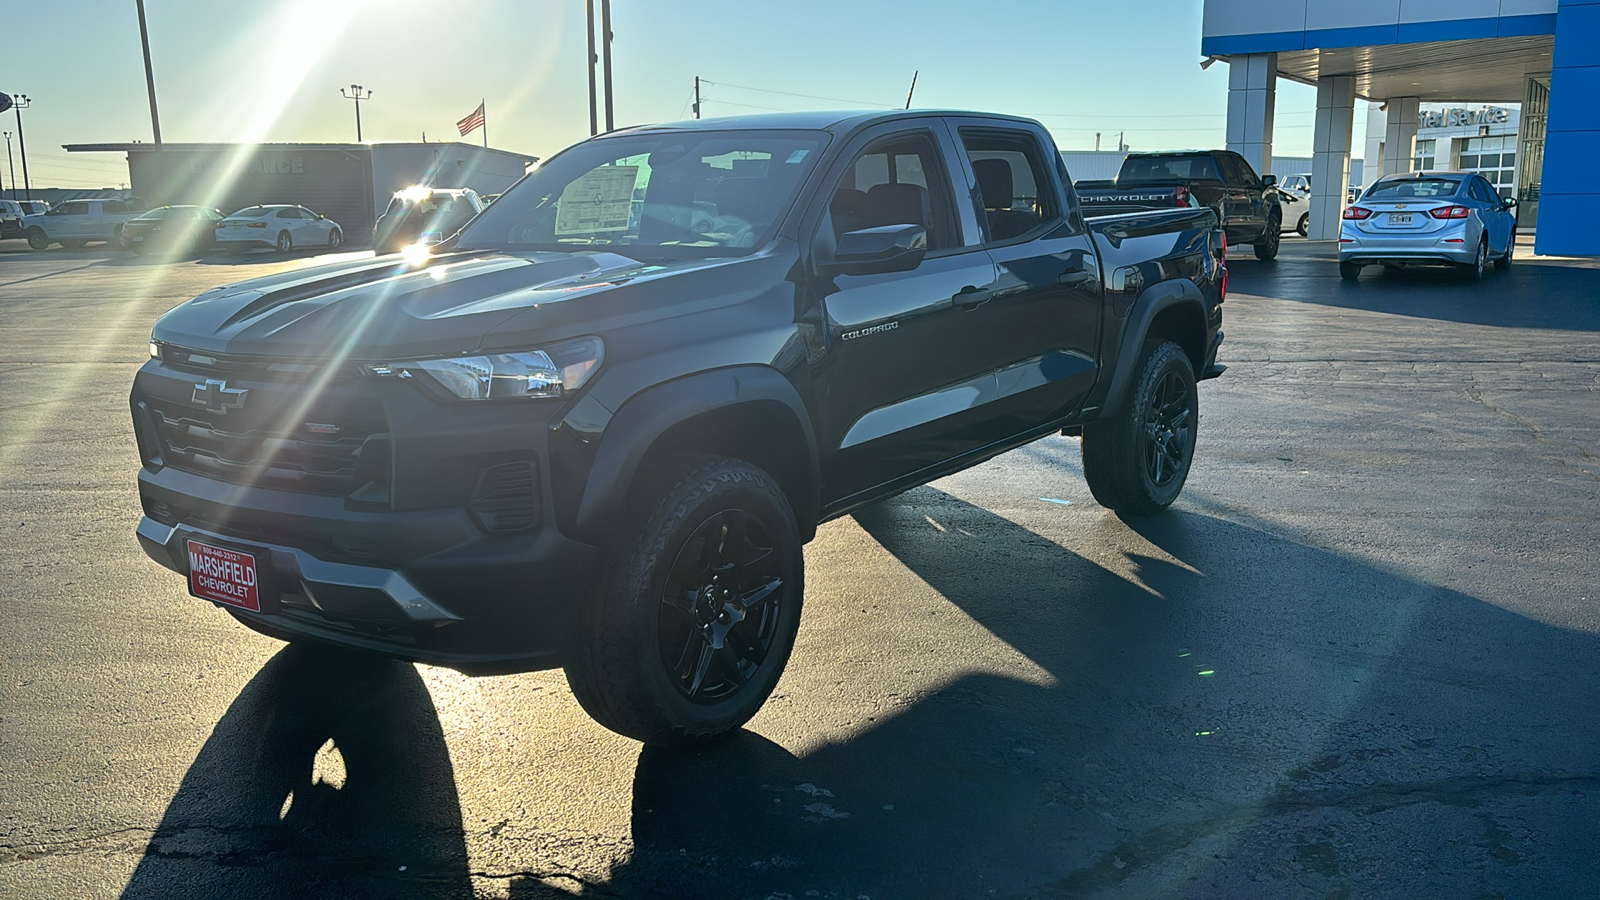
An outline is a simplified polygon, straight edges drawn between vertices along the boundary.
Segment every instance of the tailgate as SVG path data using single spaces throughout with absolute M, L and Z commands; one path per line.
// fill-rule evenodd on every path
M 1078 192 L 1081 206 L 1086 216 L 1108 215 L 1140 211 L 1182 209 L 1188 206 L 1187 201 L 1180 203 L 1179 192 L 1188 189 L 1177 186 L 1151 186 L 1152 187 L 1116 188 L 1080 187 Z

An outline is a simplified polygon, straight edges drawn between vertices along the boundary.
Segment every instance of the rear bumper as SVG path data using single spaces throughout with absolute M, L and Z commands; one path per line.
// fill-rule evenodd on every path
M 1477 242 L 1470 237 L 1462 225 L 1427 234 L 1377 235 L 1364 232 L 1347 225 L 1341 229 L 1340 261 L 1348 263 L 1385 263 L 1407 265 L 1433 265 L 1470 264 L 1475 261 Z

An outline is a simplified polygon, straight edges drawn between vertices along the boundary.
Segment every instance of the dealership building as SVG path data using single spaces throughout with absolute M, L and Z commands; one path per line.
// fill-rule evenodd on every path
M 1366 179 L 1423 168 L 1493 172 L 1496 186 L 1518 198 L 1520 227 L 1537 230 L 1535 253 L 1550 255 L 1600 255 L 1600 230 L 1592 227 L 1592 211 L 1600 201 L 1600 181 L 1591 169 L 1600 149 L 1600 0 L 1204 0 L 1201 53 L 1230 64 L 1227 143 L 1261 171 L 1271 171 L 1276 83 L 1281 77 L 1317 87 L 1313 148 L 1310 238 L 1337 239 L 1349 178 L 1355 102 L 1362 99 L 1383 104 L 1382 141 L 1367 140 Z
M 522 176 L 538 157 L 456 142 L 386 143 L 273 143 L 251 144 L 187 143 L 72 144 L 64 147 L 70 152 L 125 152 L 129 168 L 131 194 L 150 206 L 191 204 L 217 208 L 226 213 L 255 204 L 298 204 L 338 221 L 351 242 L 361 243 L 395 192 L 420 184 L 443 188 L 469 188 L 482 193 L 500 193 Z

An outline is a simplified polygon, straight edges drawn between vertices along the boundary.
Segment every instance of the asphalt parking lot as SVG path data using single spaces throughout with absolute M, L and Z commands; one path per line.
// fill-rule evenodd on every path
M 1202 386 L 1200 448 L 1187 490 L 1168 516 L 1132 527 L 1096 506 L 1083 482 L 1075 439 L 1054 437 L 823 527 L 807 551 L 807 606 L 798 647 L 775 697 L 739 736 L 695 756 L 646 750 L 591 723 L 556 672 L 477 680 L 430 667 L 333 659 L 252 634 L 201 601 L 139 551 L 127 390 L 158 314 L 208 287 L 329 257 L 217 256 L 171 263 L 102 250 L 0 251 L 0 897 L 910 897 L 1569 897 L 1593 895 L 1600 864 L 1600 263 L 1523 257 L 1477 285 L 1445 273 L 1368 271 L 1356 284 L 1340 282 L 1331 245 L 1287 240 L 1278 262 L 1235 261 L 1226 310 L 1225 376 Z

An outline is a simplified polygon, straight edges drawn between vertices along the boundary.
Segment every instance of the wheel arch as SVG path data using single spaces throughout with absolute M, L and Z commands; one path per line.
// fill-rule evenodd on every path
M 1151 339 L 1171 340 L 1182 348 L 1198 376 L 1205 368 L 1207 349 L 1207 319 L 1203 297 L 1199 287 L 1187 279 L 1160 282 L 1143 292 L 1132 308 L 1119 345 L 1116 366 L 1104 402 L 1100 405 L 1103 411 L 1119 410 L 1135 376 L 1143 345 Z
M 576 517 L 577 538 L 597 543 L 604 541 L 643 474 L 659 460 L 678 453 L 708 453 L 741 459 L 770 473 L 788 498 L 804 542 L 814 537 L 819 513 L 820 474 L 815 438 L 806 409 L 793 385 L 777 370 L 764 366 L 739 366 L 691 375 L 641 392 L 624 403 L 606 425 L 587 478 Z

